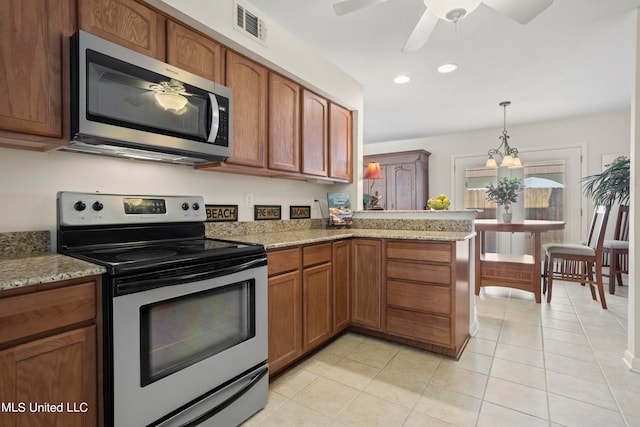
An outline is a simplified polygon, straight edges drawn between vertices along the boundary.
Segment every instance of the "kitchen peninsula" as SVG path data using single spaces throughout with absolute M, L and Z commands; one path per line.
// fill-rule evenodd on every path
M 246 242 L 263 244 L 267 250 L 269 265 L 269 361 L 271 375 L 279 372 L 347 328 L 354 331 L 398 342 L 457 358 L 461 355 L 471 333 L 476 331 L 473 293 L 470 288 L 475 213 L 471 211 L 363 211 L 354 213 L 353 224 L 350 228 L 325 228 L 322 220 L 260 222 L 242 223 L 241 227 L 222 223 L 206 225 L 208 235 Z

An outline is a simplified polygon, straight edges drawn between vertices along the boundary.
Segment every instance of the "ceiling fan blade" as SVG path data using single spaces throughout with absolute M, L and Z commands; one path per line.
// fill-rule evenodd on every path
M 402 48 L 402 52 L 408 52 L 418 50 L 426 43 L 435 27 L 438 22 L 438 18 L 427 10 L 426 10 L 416 25 L 413 31 Z
M 373 5 L 385 2 L 386 0 L 345 0 L 338 3 L 334 3 L 333 6 L 335 13 L 339 16 L 360 10 Z
M 150 90 L 152 83 L 142 80 L 131 77 L 121 74 L 110 72 L 105 72 L 98 78 L 101 80 L 105 80 L 114 82 L 126 86 L 135 87 L 146 90 Z
M 518 22 L 522 24 L 526 24 L 532 20 L 552 4 L 554 0 L 529 0 L 525 1 L 519 0 L 482 0 L 486 5 Z

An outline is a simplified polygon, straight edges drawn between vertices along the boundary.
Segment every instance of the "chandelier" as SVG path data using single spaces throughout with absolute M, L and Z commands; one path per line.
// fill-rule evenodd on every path
M 515 148 L 510 146 L 508 142 L 509 136 L 507 133 L 506 124 L 506 107 L 510 105 L 511 101 L 504 101 L 498 104 L 504 108 L 504 128 L 501 136 L 499 136 L 501 143 L 497 149 L 492 149 L 487 152 L 489 157 L 486 162 L 486 168 L 497 169 L 498 167 L 495 156 L 499 156 L 502 159 L 500 167 L 517 168 L 522 168 L 523 166 L 519 157 L 518 156 L 518 150 Z

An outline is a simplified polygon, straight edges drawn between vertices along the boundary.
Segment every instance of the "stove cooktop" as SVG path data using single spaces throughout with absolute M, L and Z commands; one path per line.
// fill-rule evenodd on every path
M 204 238 L 202 239 L 192 239 L 179 241 L 121 245 L 103 246 L 73 250 L 68 251 L 69 254 L 107 267 L 111 274 L 132 270 L 149 269 L 159 270 L 166 267 L 172 267 L 178 264 L 203 263 L 210 261 L 217 261 L 227 258 L 259 254 L 264 252 L 263 246 L 216 239 Z

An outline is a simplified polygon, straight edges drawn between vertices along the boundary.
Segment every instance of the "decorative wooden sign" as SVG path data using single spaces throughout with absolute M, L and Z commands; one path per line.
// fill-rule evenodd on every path
M 206 222 L 225 222 L 238 221 L 238 205 L 210 205 L 205 205 L 206 215 Z
M 311 206 L 290 206 L 290 219 L 307 219 L 311 218 Z
M 281 205 L 254 205 L 254 220 L 258 221 L 259 220 L 281 220 Z

